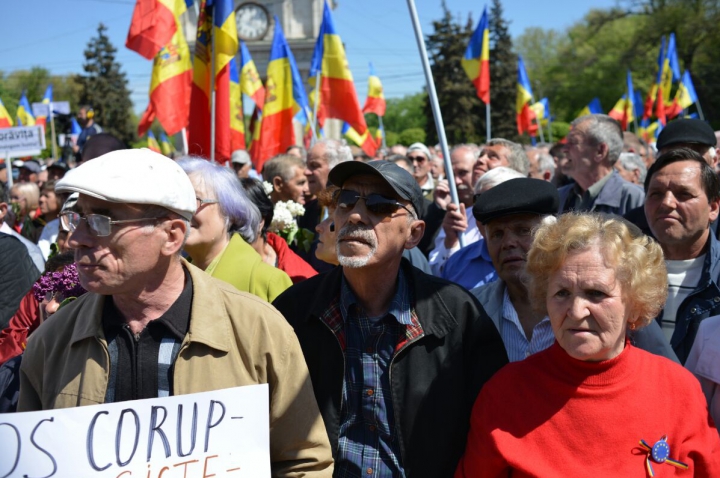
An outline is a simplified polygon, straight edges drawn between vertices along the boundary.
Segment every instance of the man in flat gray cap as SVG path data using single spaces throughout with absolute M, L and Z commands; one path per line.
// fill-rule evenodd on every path
M 267 303 L 214 279 L 182 259 L 180 253 L 199 200 L 187 175 L 173 160 L 144 149 L 113 151 L 70 171 L 56 186 L 56 191 L 80 193 L 75 209 L 60 216 L 71 232 L 68 244 L 74 250 L 80 283 L 90 292 L 66 306 L 39 327 L 30 340 L 21 365 L 21 384 L 18 411 L 53 409 L 208 391 L 238 386 L 267 383 L 270 391 L 270 453 L 273 476 L 331 476 L 332 460 L 328 440 L 313 393 L 308 371 L 296 337 L 283 318 Z

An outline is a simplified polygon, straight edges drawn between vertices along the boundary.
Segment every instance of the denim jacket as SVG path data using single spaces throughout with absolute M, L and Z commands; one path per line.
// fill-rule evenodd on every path
M 638 186 L 622 179 L 616 171 L 613 171 L 607 182 L 598 195 L 589 211 L 620 215 L 621 216 L 630 210 L 643 205 L 644 197 L 643 189 Z M 560 198 L 560 206 L 559 213 L 565 212 L 565 204 L 575 185 L 574 183 L 561 187 L 558 191 Z

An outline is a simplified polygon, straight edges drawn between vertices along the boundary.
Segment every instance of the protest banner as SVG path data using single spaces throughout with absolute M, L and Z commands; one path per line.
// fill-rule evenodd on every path
M 74 408 L 0 415 L 0 478 L 31 477 L 192 478 L 199 477 L 261 478 L 270 476 L 268 385 L 263 384 L 185 395 Z
M 28 156 L 40 155 L 45 146 L 45 141 L 44 128 L 38 124 L 34 126 L 23 126 L 0 129 L 0 159 L 6 159 Z M 8 168 L 8 188 L 12 187 L 13 182 L 11 161 L 5 161 Z

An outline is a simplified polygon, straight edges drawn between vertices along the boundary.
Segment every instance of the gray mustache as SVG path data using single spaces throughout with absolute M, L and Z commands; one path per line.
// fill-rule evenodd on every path
M 376 239 L 372 228 L 364 225 L 348 224 L 339 231 L 337 239 L 338 241 L 346 238 L 361 239 L 374 247 L 376 244 Z

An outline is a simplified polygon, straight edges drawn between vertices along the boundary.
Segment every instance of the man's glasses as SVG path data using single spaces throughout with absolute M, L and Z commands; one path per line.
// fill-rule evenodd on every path
M 380 216 L 389 215 L 394 213 L 400 208 L 405 209 L 411 216 L 415 216 L 412 211 L 395 199 L 385 197 L 376 193 L 372 193 L 364 197 L 359 193 L 355 191 L 342 189 L 336 192 L 337 202 L 338 207 L 344 209 L 352 209 L 360 199 L 364 199 L 366 207 L 370 213 Z
M 72 233 L 79 227 L 81 220 L 85 220 L 93 235 L 100 237 L 104 237 L 110 235 L 112 225 L 146 221 L 154 221 L 160 218 L 152 217 L 122 220 L 112 220 L 110 217 L 98 214 L 89 214 L 82 216 L 75 212 L 67 212 L 60 215 L 61 226 Z
M 409 156 L 408 154 L 407 158 L 409 161 L 414 162 L 422 163 L 426 161 L 427 159 L 426 157 L 422 156 Z
M 197 197 L 196 196 L 197 207 L 198 211 L 203 205 L 208 204 L 215 204 L 219 202 L 218 200 L 214 199 L 205 199 Z

